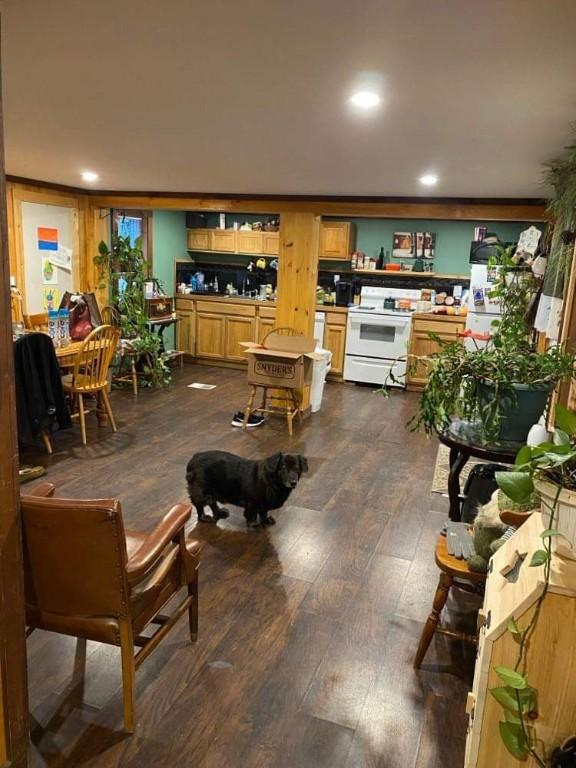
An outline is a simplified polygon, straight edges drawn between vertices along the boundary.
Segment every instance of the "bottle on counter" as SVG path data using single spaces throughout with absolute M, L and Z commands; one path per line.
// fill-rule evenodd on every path
M 48 311 L 48 333 L 55 347 L 59 346 L 58 345 L 58 311 L 52 309 Z
M 69 312 L 68 308 L 64 308 L 57 311 L 57 330 L 58 346 L 65 347 L 70 344 Z
M 215 293 L 218 293 L 219 289 L 219 287 L 217 275 L 214 280 L 213 288 Z
M 381 247 L 380 252 L 378 258 L 377 268 L 378 270 L 382 270 L 384 269 L 385 259 L 384 247 Z

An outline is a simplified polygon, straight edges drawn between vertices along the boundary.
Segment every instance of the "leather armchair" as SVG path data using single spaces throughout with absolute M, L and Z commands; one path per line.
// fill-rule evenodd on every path
M 117 499 L 83 500 L 54 498 L 55 486 L 43 482 L 21 497 L 24 549 L 26 616 L 29 631 L 38 628 L 119 646 L 121 650 L 125 730 L 133 732 L 135 723 L 134 679 L 136 670 L 187 610 L 192 643 L 196 640 L 198 629 L 198 572 L 200 543 L 186 538 L 184 529 L 191 513 L 191 504 L 176 504 L 149 535 L 124 529 L 120 503 Z M 185 586 L 187 594 L 168 617 L 160 613 L 167 602 Z M 151 623 L 159 626 L 151 637 L 142 636 L 143 629 Z M 135 655 L 134 646 L 141 647 Z

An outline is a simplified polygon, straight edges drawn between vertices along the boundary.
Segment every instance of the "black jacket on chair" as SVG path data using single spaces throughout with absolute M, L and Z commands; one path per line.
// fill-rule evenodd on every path
M 49 336 L 43 333 L 33 333 L 22 336 L 14 343 L 16 398 L 19 442 L 23 444 L 32 443 L 43 430 L 50 433 L 58 429 L 64 429 L 72 426 L 70 414 L 65 398 L 57 359 L 52 341 Z

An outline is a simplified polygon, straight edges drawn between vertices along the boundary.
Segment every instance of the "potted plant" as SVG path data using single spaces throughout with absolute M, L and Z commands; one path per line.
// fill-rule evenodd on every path
M 555 531 L 554 549 L 561 556 L 576 560 L 576 413 L 558 405 L 555 409 L 555 428 L 551 439 L 536 446 L 523 446 L 517 454 L 514 471 L 497 473 L 497 480 L 503 491 L 514 500 L 520 500 L 535 491 L 540 496 L 542 513 L 548 529 Z
M 97 266 L 104 284 L 109 285 L 111 301 L 119 313 L 122 340 L 127 340 L 139 359 L 138 365 L 144 377 L 144 382 L 150 386 L 167 385 L 170 381 L 170 372 L 160 348 L 161 344 L 160 336 L 149 329 L 144 293 L 144 283 L 148 280 L 146 263 L 139 238 L 132 244 L 130 237 L 114 234 L 111 248 L 101 240 L 94 262 Z
M 408 424 L 415 431 L 422 426 L 427 434 L 444 432 L 455 417 L 471 424 L 474 439 L 481 443 L 524 442 L 531 426 L 536 423 L 544 411 L 551 391 L 559 381 L 572 377 L 574 369 L 574 359 L 558 344 L 545 351 L 537 351 L 531 319 L 531 311 L 536 293 L 535 279 L 530 269 L 516 263 L 509 247 L 500 251 L 497 264 L 491 265 L 498 270 L 498 279 L 491 295 L 501 301 L 502 310 L 501 318 L 493 322 L 493 335 L 484 348 L 467 349 L 460 341 L 445 341 L 432 334 L 440 349 L 426 357 L 429 370 L 426 384 L 420 398 L 417 412 Z M 416 365 L 419 360 L 411 360 L 408 369 Z
M 529 682 L 530 671 L 527 667 L 527 653 L 530 639 L 538 623 L 542 603 L 548 591 L 551 577 L 552 552 L 576 560 L 574 549 L 576 534 L 576 413 L 557 404 L 555 411 L 555 428 L 551 439 L 536 446 L 523 446 L 517 453 L 514 470 L 496 473 L 497 483 L 506 496 L 518 504 L 525 503 L 535 491 L 540 497 L 545 528 L 540 534 L 542 546 L 533 553 L 528 566 L 543 569 L 543 589 L 521 629 L 513 617 L 509 620 L 507 628 L 519 646 L 514 667 L 499 666 L 494 669 L 501 683 L 489 691 L 503 708 L 503 719 L 499 725 L 500 735 L 509 752 L 518 760 L 525 761 L 530 757 L 539 768 L 564 764 L 561 759 L 575 754 L 573 738 L 554 748 L 551 755 L 547 754 L 538 736 L 535 716 L 537 707 L 538 692 Z

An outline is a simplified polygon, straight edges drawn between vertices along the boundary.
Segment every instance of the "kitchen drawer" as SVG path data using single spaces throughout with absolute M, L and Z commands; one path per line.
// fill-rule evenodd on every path
M 175 298 L 175 304 L 176 310 L 192 311 L 194 308 L 194 299 Z
M 252 317 L 256 316 L 256 307 L 252 305 L 247 305 L 228 303 L 224 301 L 220 302 L 216 301 L 202 301 L 200 300 L 196 302 L 196 309 L 200 312 L 206 312 L 218 314 L 231 314 L 239 316 Z
M 456 337 L 458 333 L 464 330 L 465 326 L 465 321 L 460 322 L 456 322 L 436 320 L 429 320 L 415 319 L 413 322 L 413 331 L 418 332 L 442 334 Z
M 347 313 L 339 313 L 327 311 L 325 312 L 326 324 L 332 325 L 340 325 L 345 326 L 347 323 Z
M 276 307 L 259 306 L 258 309 L 258 315 L 260 318 L 275 319 L 276 315 Z

